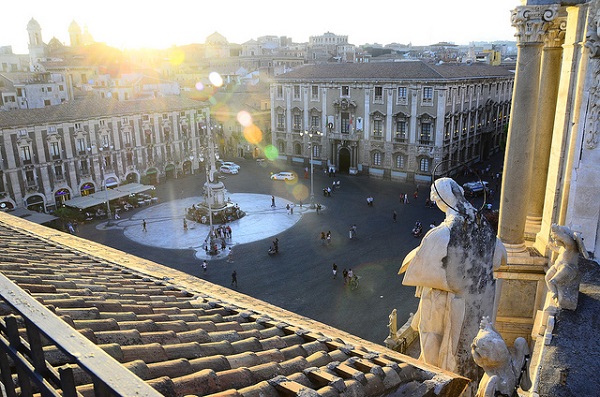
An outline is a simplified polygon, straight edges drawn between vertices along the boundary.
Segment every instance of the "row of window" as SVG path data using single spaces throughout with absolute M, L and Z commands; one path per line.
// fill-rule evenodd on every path
M 422 102 L 426 104 L 433 102 L 433 87 L 422 87 Z M 375 86 L 373 89 L 373 103 L 383 103 L 383 86 Z M 407 103 L 407 87 L 397 87 L 397 103 Z M 319 101 L 319 86 L 313 85 L 311 88 L 311 92 L 310 97 L 311 101 Z M 293 85 L 293 100 L 301 100 L 301 86 L 297 85 Z M 350 97 L 350 86 L 344 86 L 346 85 L 340 87 L 340 97 Z M 277 85 L 276 99 L 282 100 L 284 98 L 282 85 Z
M 433 133 L 433 122 L 421 122 L 419 134 L 419 143 L 428 145 L 432 143 Z M 407 140 L 408 126 L 406 118 L 396 120 L 395 126 L 396 128 L 394 139 L 401 142 Z M 381 118 L 372 119 L 372 136 L 376 139 L 382 139 L 384 135 L 384 124 L 385 120 Z M 341 122 L 339 132 L 343 134 L 347 134 L 351 132 L 351 123 L 350 113 L 341 113 Z M 292 118 L 292 127 L 293 131 L 303 131 L 302 114 L 294 114 Z M 310 117 L 310 128 L 318 130 L 321 130 L 321 117 L 317 115 Z M 277 130 L 285 130 L 285 115 L 280 112 L 277 116 Z
M 394 155 L 394 161 L 393 166 L 397 169 L 404 169 L 407 165 L 407 156 L 403 154 Z M 432 161 L 432 159 L 424 157 L 418 160 L 419 167 L 419 171 L 425 173 L 430 172 Z M 376 151 L 372 153 L 371 161 L 373 166 L 382 166 L 383 160 L 383 153 Z
M 464 93 L 464 100 L 469 101 L 472 94 L 484 97 L 488 95 L 492 97 L 503 94 L 508 95 L 512 88 L 511 82 L 496 82 L 498 83 L 453 87 L 448 87 L 447 101 L 451 104 L 454 97 L 459 101 Z M 433 102 L 434 89 L 430 86 L 426 86 L 421 88 L 421 101 L 426 104 Z M 400 86 L 395 89 L 396 93 L 396 103 L 407 103 L 408 99 L 408 87 L 404 86 Z M 375 86 L 373 89 L 373 103 L 383 103 L 383 99 L 384 86 Z M 310 89 L 310 101 L 319 101 L 319 85 L 312 85 Z M 292 100 L 301 100 L 301 85 L 294 85 L 292 88 Z M 276 85 L 276 99 L 280 100 L 284 99 L 284 85 Z M 350 97 L 350 86 L 343 85 L 339 88 L 341 97 Z

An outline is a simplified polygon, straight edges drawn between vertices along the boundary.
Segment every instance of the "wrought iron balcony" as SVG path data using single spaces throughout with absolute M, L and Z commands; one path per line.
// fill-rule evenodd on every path
M 3 388 L 8 396 L 31 396 L 38 393 L 44 396 L 62 396 L 69 397 L 82 396 L 76 389 L 75 373 L 79 368 L 90 376 L 96 396 L 120 396 L 161 397 L 160 393 L 124 367 L 107 353 L 81 334 L 75 331 L 46 307 L 11 281 L 0 273 L 0 296 L 2 303 L 11 308 L 14 313 L 0 319 L 0 363 L 2 368 Z M 58 368 L 52 367 L 46 357 L 47 345 L 55 346 L 69 358 L 70 364 Z M 19 382 L 14 382 L 11 373 L 15 374 Z M 20 328 L 24 326 L 26 332 L 22 334 Z M 27 335 L 27 341 L 20 335 Z

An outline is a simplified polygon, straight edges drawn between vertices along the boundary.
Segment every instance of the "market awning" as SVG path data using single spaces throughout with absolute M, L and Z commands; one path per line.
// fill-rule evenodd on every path
M 130 184 L 123 185 L 118 187 L 114 189 L 128 194 L 135 194 L 143 192 L 150 190 L 153 190 L 155 187 L 152 185 L 145 185 L 138 183 L 128 183 Z
M 8 214 L 25 219 L 38 224 L 44 224 L 49 223 L 59 218 L 49 214 L 36 212 L 21 208 L 18 208 L 13 210 L 7 211 Z
M 106 203 L 107 198 L 110 201 L 138 193 L 154 189 L 154 185 L 145 185 L 137 183 L 131 183 L 115 188 L 97 192 L 86 196 L 78 197 L 65 201 L 63 205 L 81 209 L 85 209 Z

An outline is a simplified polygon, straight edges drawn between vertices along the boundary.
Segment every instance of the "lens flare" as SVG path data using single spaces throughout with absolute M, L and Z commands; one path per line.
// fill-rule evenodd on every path
M 307 187 L 302 184 L 298 184 L 293 188 L 292 193 L 295 199 L 299 201 L 306 202 L 309 196 L 309 191 Z
M 215 72 L 211 72 L 208 77 L 210 82 L 216 87 L 221 87 L 224 83 L 222 76 L 219 73 Z
M 265 156 L 270 160 L 276 160 L 278 157 L 278 150 L 275 146 L 271 145 L 267 145 L 264 150 Z
M 246 140 L 250 143 L 255 145 L 260 143 L 262 140 L 262 131 L 256 125 L 252 124 L 252 125 L 245 127 L 243 133 Z
M 182 64 L 185 58 L 185 52 L 180 49 L 175 49 L 170 51 L 169 56 L 169 61 L 172 65 L 177 66 Z
M 240 111 L 237 115 L 237 120 L 242 126 L 247 127 L 251 125 L 252 123 L 252 117 L 249 112 L 245 111 Z

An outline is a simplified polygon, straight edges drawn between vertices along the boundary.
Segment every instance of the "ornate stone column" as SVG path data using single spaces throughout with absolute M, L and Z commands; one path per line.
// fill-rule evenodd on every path
M 536 311 L 541 305 L 541 301 L 545 291 L 544 281 L 544 267 L 547 259 L 540 255 L 533 255 L 526 247 L 524 234 L 530 199 L 532 175 L 534 161 L 538 115 L 539 111 L 549 112 L 553 104 L 545 102 L 539 105 L 539 98 L 551 88 L 540 86 L 541 73 L 548 72 L 545 78 L 551 79 L 555 72 L 550 66 L 552 58 L 547 58 L 542 71 L 543 46 L 549 29 L 555 26 L 554 21 L 558 15 L 559 5 L 548 5 L 544 6 L 520 6 L 512 12 L 512 23 L 517 28 L 518 50 L 517 67 L 515 79 L 501 193 L 500 214 L 498 234 L 507 249 L 509 263 L 495 272 L 496 278 L 502 281 L 495 326 L 509 344 L 518 337 L 530 337 Z M 546 117 L 553 117 L 546 113 Z
M 547 33 L 544 39 L 544 47 L 542 52 L 539 94 L 537 104 L 537 117 L 535 127 L 535 134 L 530 189 L 528 197 L 528 212 L 525 228 L 524 239 L 534 241 L 536 234 L 540 231 L 543 212 L 545 193 L 554 123 L 554 116 L 556 111 L 562 54 L 562 46 L 564 42 L 566 22 L 566 17 L 559 17 L 548 23 Z
M 534 151 L 537 103 L 539 92 L 539 85 L 543 39 L 545 32 L 550 22 L 556 18 L 559 6 L 554 4 L 546 6 L 519 6 L 512 13 L 512 24 L 517 28 L 518 52 L 515 81 L 507 145 L 504 164 L 504 173 L 501 194 L 499 229 L 499 236 L 505 245 L 509 253 L 525 252 L 524 232 L 529 200 L 531 173 L 531 167 Z

